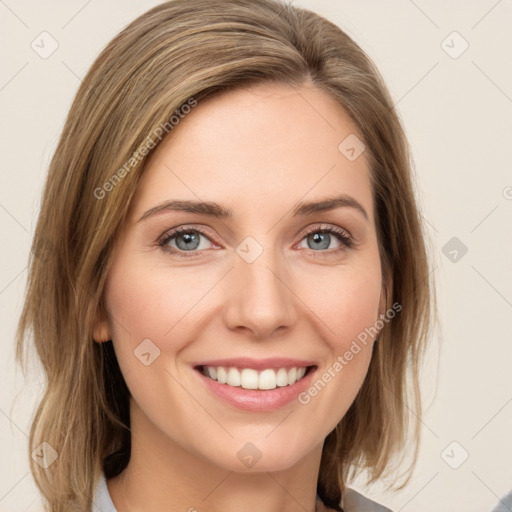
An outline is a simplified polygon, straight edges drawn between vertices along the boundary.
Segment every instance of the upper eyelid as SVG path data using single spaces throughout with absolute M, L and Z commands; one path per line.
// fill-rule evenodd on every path
M 215 242 L 215 236 L 211 235 L 208 229 L 204 226 L 198 227 L 194 225 L 185 225 L 181 226 L 178 226 L 165 231 L 158 239 L 157 241 L 164 241 L 168 239 L 179 235 L 181 231 L 185 232 L 192 231 L 197 231 L 201 235 L 207 237 L 211 237 Z
M 300 230 L 297 235 L 301 232 L 305 235 L 311 232 L 313 232 L 332 229 L 341 231 L 345 233 L 349 238 L 353 238 L 351 234 L 347 229 L 340 226 L 333 225 L 333 224 L 320 223 L 316 225 L 308 226 L 304 231 Z

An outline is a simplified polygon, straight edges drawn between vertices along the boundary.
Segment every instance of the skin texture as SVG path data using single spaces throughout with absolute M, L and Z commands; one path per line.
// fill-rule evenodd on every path
M 131 395 L 132 455 L 127 469 L 106 484 L 118 511 L 204 510 L 230 512 L 315 510 L 316 485 L 323 441 L 348 410 L 362 384 L 370 362 L 373 338 L 306 406 L 295 401 L 273 412 L 246 412 L 217 399 L 202 385 L 193 366 L 201 360 L 243 356 L 258 358 L 285 356 L 317 361 L 317 378 L 347 351 L 360 332 L 374 324 L 383 309 L 384 297 L 368 164 L 364 154 L 350 162 L 337 148 L 348 135 L 359 133 L 347 114 L 330 96 L 308 83 L 298 88 L 270 83 L 223 94 L 195 107 L 152 154 L 132 204 L 104 291 L 107 317 L 100 316 L 95 326 L 95 341 L 111 340 Z M 196 213 L 164 211 L 137 222 L 147 210 L 171 199 L 213 201 L 233 210 L 233 219 L 219 219 Z M 177 226 L 205 228 L 209 238 L 203 237 L 193 256 L 183 257 L 164 251 L 156 241 Z M 291 212 L 298 202 L 320 200 L 344 193 L 353 197 L 366 209 L 368 219 L 351 206 L 294 218 Z M 333 235 L 320 249 L 306 228 L 337 226 L 352 236 L 355 244 L 349 249 Z M 160 355 L 147 367 L 133 353 L 144 339 L 150 339 L 160 350 Z M 250 235 L 264 250 L 254 262 L 248 264 L 235 250 Z M 236 454 L 249 441 L 263 454 L 255 465 L 246 469 Z M 166 244 L 178 251 L 185 245 L 179 236 Z

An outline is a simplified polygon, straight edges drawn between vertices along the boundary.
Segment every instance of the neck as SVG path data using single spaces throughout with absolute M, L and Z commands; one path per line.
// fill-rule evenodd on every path
M 316 512 L 316 488 L 323 443 L 316 446 L 303 458 L 289 467 L 276 471 L 234 470 L 229 467 L 221 468 L 199 454 L 186 449 L 173 441 L 152 423 L 132 401 L 131 414 L 131 430 L 132 442 L 130 462 L 122 473 L 108 481 L 107 488 L 118 512 L 159 511 L 180 510 L 190 512 L 197 512 L 201 510 L 229 512 L 297 512 Z M 318 511 L 325 510 L 320 502 Z

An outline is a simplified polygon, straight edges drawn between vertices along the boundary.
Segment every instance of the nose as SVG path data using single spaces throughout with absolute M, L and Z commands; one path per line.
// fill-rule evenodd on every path
M 225 301 L 224 316 L 225 323 L 230 329 L 250 332 L 253 338 L 264 339 L 269 338 L 288 329 L 294 325 L 297 319 L 297 299 L 294 294 L 291 279 L 283 264 L 271 250 L 266 250 L 254 261 L 250 263 L 237 256 L 234 269 L 230 273 L 230 282 L 226 291 L 227 296 Z

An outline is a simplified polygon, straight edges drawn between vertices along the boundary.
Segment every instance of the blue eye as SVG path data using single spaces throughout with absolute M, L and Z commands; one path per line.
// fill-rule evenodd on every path
M 197 249 L 205 249 L 204 247 L 200 248 L 201 242 L 200 238 L 205 238 L 209 240 L 209 237 L 201 230 L 197 228 L 193 228 L 179 227 L 167 233 L 164 238 L 159 244 L 165 251 L 178 254 L 180 256 L 187 257 L 190 255 L 182 253 L 197 252 Z M 170 242 L 175 242 L 176 247 L 169 246 Z
M 203 238 L 212 243 L 211 238 L 201 228 L 195 228 L 179 227 L 165 233 L 157 245 L 164 251 L 182 257 L 189 257 L 197 255 L 198 252 L 208 249 L 208 243 L 205 247 L 201 247 L 201 239 Z M 308 230 L 300 241 L 307 240 L 308 249 L 314 252 L 322 253 L 327 252 L 331 254 L 353 246 L 353 241 L 349 234 L 340 228 L 333 226 L 317 227 Z M 328 251 L 333 236 L 338 240 L 340 246 Z
M 304 239 L 308 240 L 312 240 L 311 244 L 308 244 L 308 248 L 313 249 L 315 253 L 320 249 L 328 249 L 333 236 L 341 243 L 341 247 L 334 248 L 335 250 L 341 250 L 345 248 L 349 248 L 353 246 L 353 242 L 350 236 L 342 229 L 332 226 L 329 226 L 321 228 L 315 227 L 307 232 Z

